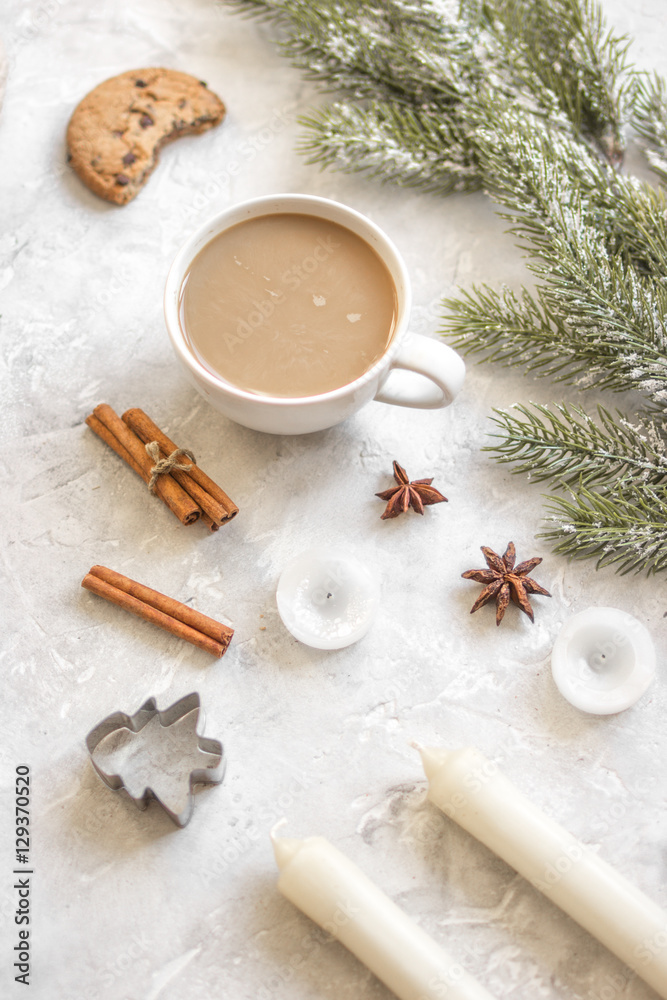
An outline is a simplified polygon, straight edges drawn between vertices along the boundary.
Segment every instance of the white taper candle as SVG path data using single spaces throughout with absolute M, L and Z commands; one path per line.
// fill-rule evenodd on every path
M 282 894 L 326 931 L 332 934 L 344 945 L 402 1000 L 493 1000 L 491 994 L 371 881 L 361 870 L 323 837 L 310 837 L 302 840 L 272 836 L 275 858 L 280 871 L 278 887 Z
M 597 855 L 545 814 L 515 787 L 500 771 L 498 766 L 474 748 L 455 750 L 420 748 L 424 769 L 429 782 L 429 797 L 435 805 L 503 859 L 629 966 L 667 1000 L 667 913 Z

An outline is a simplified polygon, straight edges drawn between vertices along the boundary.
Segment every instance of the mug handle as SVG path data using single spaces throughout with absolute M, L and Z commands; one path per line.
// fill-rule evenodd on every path
M 461 389 L 465 374 L 465 364 L 459 355 L 449 346 L 422 335 L 413 335 L 400 348 L 389 369 L 387 379 L 374 398 L 378 401 L 395 405 L 427 409 L 441 408 L 449 405 Z M 418 374 L 419 378 L 391 374 L 395 369 Z

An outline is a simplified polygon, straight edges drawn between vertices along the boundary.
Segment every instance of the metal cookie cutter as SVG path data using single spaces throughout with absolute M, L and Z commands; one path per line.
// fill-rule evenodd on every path
M 193 691 L 163 711 L 158 710 L 155 697 L 150 697 L 132 716 L 120 711 L 110 715 L 95 726 L 86 737 L 86 744 L 93 767 L 108 787 L 125 795 L 141 810 L 145 809 L 151 799 L 155 799 L 175 824 L 182 828 L 188 823 L 194 808 L 193 787 L 198 784 L 218 784 L 223 780 L 226 764 L 221 741 L 197 735 L 200 707 L 199 694 Z M 101 745 L 109 738 L 106 747 Z

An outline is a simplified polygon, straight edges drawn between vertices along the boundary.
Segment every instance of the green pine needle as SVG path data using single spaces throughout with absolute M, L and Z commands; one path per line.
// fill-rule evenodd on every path
M 620 163 L 625 147 L 620 125 L 625 118 L 630 91 L 625 80 L 628 40 L 607 29 L 600 8 L 591 0 L 551 0 L 547 6 L 530 0 L 501 0 L 488 6 L 490 22 L 504 40 L 516 79 L 524 93 L 545 92 L 553 95 L 561 111 L 580 133 L 592 139 L 611 163 Z
M 534 117 L 497 104 L 486 108 L 485 123 L 477 133 L 480 168 L 521 246 L 529 253 L 528 265 L 540 283 L 534 293 L 495 292 L 487 287 L 476 287 L 447 300 L 443 331 L 456 347 L 507 364 L 519 364 L 538 374 L 577 384 L 615 391 L 638 390 L 660 406 L 667 404 L 667 228 L 664 224 L 667 200 L 663 194 L 632 178 L 622 178 L 593 157 L 585 145 L 565 133 L 546 134 Z
M 632 122 L 636 130 L 644 139 L 647 145 L 646 155 L 651 167 L 664 184 L 667 184 L 667 86 L 664 80 L 656 74 L 652 76 L 640 74 L 637 78 Z
M 580 407 L 555 404 L 550 407 L 533 403 L 528 407 L 517 403 L 509 410 L 496 410 L 493 419 L 497 431 L 491 435 L 497 442 L 483 449 L 492 453 L 500 463 L 514 463 L 513 473 L 526 474 L 534 481 L 550 481 L 571 486 L 615 483 L 630 476 L 635 484 L 658 486 L 667 481 L 667 445 L 654 422 L 647 419 L 633 425 L 620 411 L 614 416 L 602 406 L 597 407 L 597 422 Z
M 327 166 L 338 165 L 347 171 L 357 170 L 362 161 L 368 175 L 405 186 L 417 186 L 438 194 L 446 194 L 455 190 L 476 190 L 482 185 L 474 149 L 464 131 L 456 131 L 446 118 L 439 122 L 407 106 L 376 101 L 363 108 L 350 104 L 335 103 L 301 119 L 309 132 L 300 147 L 310 162 Z M 354 158 L 349 162 L 351 151 Z
M 667 569 L 667 487 L 634 489 L 624 482 L 615 491 L 603 493 L 594 492 L 583 486 L 572 492 L 572 500 L 559 496 L 548 497 L 546 503 L 550 515 L 547 519 L 555 525 L 540 535 L 553 543 L 555 552 L 575 558 L 595 558 L 597 567 L 614 566 L 619 573 L 644 572 L 653 573 Z

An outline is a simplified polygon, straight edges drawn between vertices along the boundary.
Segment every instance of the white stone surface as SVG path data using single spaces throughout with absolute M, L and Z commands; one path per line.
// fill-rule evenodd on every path
M 436 336 L 440 296 L 473 280 L 521 282 L 523 263 L 482 195 L 440 199 L 310 167 L 295 152 L 296 116 L 311 106 L 314 91 L 278 56 L 268 28 L 198 0 L 5 0 L 3 29 L 10 67 L 0 127 L 3 161 L 0 284 L 2 291 L 2 585 L 4 600 L 1 745 L 0 995 L 53 1000 L 316 1000 L 385 1000 L 390 993 L 278 894 L 268 830 L 284 814 L 291 835 L 323 834 L 338 846 L 502 1000 L 654 1000 L 654 993 L 505 865 L 425 802 L 423 774 L 411 742 L 480 746 L 534 800 L 666 907 L 666 579 L 623 578 L 554 556 L 540 540 L 541 493 L 482 454 L 491 406 L 577 398 L 576 392 L 472 363 L 462 395 L 446 412 L 417 412 L 373 404 L 338 429 L 301 438 L 277 438 L 248 431 L 215 414 L 186 382 L 171 355 L 161 319 L 161 287 L 178 244 L 208 215 L 236 200 L 277 191 L 303 191 L 342 200 L 372 217 L 397 241 L 415 281 L 414 330 Z M 172 144 L 142 195 L 122 209 L 105 204 L 84 188 L 64 163 L 64 131 L 73 106 L 98 81 L 129 68 L 157 64 L 181 68 L 207 80 L 229 105 L 228 119 L 219 130 Z M 94 724 L 118 707 L 132 713 L 152 693 L 163 707 L 197 688 L 207 713 L 205 733 L 223 739 L 230 762 L 223 786 L 200 791 L 191 825 L 179 832 L 157 808 L 141 814 L 102 785 L 87 759 L 83 737 Z M 658 649 L 658 678 L 645 697 L 624 715 L 585 717 L 559 696 L 548 661 L 557 631 L 570 616 L 592 604 L 621 607 L 648 626 Z M 281 570 L 294 553 L 322 543 L 352 548 L 383 576 L 379 620 L 362 642 L 337 652 L 319 652 L 295 642 L 279 621 L 273 593 Z M 242 508 L 237 520 L 214 536 L 182 527 L 82 422 L 101 400 L 121 410 L 140 404 L 221 483 Z M 93 563 L 107 564 L 232 624 L 237 632 L 227 655 L 219 662 L 82 591 L 79 580 Z M 521 557 L 545 555 L 535 575 L 554 595 L 536 599 L 534 626 L 513 607 L 497 630 L 490 609 L 468 616 L 478 589 L 459 574 L 481 563 L 480 544 L 501 549 L 512 538 Z M 32 986 L 14 985 L 13 768 L 24 761 L 32 767 Z M 644 68 L 657 67 L 665 48 L 664 0 L 607 1 L 612 21 L 635 36 L 634 58 Z M 432 474 L 450 503 L 384 523 L 374 492 L 388 488 L 393 457 L 415 478 Z

